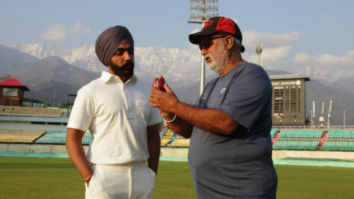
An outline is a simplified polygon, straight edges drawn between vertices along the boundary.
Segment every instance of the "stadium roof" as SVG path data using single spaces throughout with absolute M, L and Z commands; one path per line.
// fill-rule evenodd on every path
M 57 118 L 41 117 L 37 117 L 19 116 L 4 116 L 0 115 L 0 122 L 39 122 L 56 123 L 66 123 L 68 122 L 68 118 L 67 117 L 63 118 Z M 19 123 L 18 125 L 20 125 Z
M 11 78 L 0 82 L 0 87 L 11 87 L 24 88 L 24 90 L 30 91 L 28 90 L 30 89 L 18 80 L 14 78 Z
M 304 79 L 306 81 L 310 81 L 310 78 L 305 76 L 301 76 L 296 74 L 284 74 L 280 75 L 269 75 L 270 79 L 272 80 L 287 79 Z

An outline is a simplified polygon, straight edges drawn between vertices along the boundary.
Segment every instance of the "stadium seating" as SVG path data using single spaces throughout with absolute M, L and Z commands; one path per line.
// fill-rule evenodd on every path
M 353 151 L 354 149 L 354 142 L 352 141 L 341 141 L 327 140 L 323 145 L 321 148 L 321 150 L 327 150 L 344 151 Z
M 295 129 L 278 129 L 279 133 L 277 141 L 273 144 L 273 149 L 277 149 L 282 150 L 282 149 L 291 150 L 317 150 L 317 148 L 321 142 L 321 138 L 323 133 L 323 129 L 297 129 L 293 128 Z
M 330 129 L 326 130 L 322 129 L 286 128 L 278 128 L 279 133 L 278 138 L 273 145 L 273 149 L 282 150 L 325 150 L 346 151 L 350 151 L 354 150 L 354 129 Z M 271 134 L 274 131 L 273 128 Z M 320 141 L 323 137 L 322 142 Z
M 321 141 L 319 141 L 299 140 L 295 141 L 294 140 L 290 141 L 279 140 L 273 145 L 273 149 L 279 149 L 296 150 L 316 150 L 316 148 L 320 142 Z
M 166 130 L 163 134 L 162 138 L 167 139 L 172 139 L 172 138 L 174 134 L 170 129 L 166 129 Z
M 354 151 L 354 129 L 332 128 L 334 129 L 315 129 L 293 128 L 272 128 L 270 132 L 273 144 L 273 149 L 278 150 L 319 150 L 326 151 L 324 150 L 345 151 Z M 27 130 L 5 129 L 0 129 L 0 142 L 5 143 L 23 143 L 46 144 L 64 145 L 66 141 L 66 130 L 53 130 L 49 129 L 45 130 Z M 164 129 L 163 133 L 161 133 L 161 146 L 166 147 L 189 147 L 190 139 L 186 139 L 174 133 L 168 129 Z M 89 145 L 92 138 L 91 134 L 88 131 L 84 136 L 82 142 L 85 145 Z
M 327 139 L 328 138 L 337 138 L 341 137 L 344 131 L 344 129 L 328 129 Z
M 35 143 L 40 144 L 65 144 L 66 142 L 66 131 L 54 130 L 48 130 L 47 133 L 37 140 L 36 139 Z M 91 134 L 88 132 L 86 132 L 83 137 L 82 142 L 83 145 L 88 145 L 90 142 L 92 138 Z
M 328 129 L 328 133 L 326 141 L 322 146 L 320 149 L 321 150 L 327 150 L 346 151 L 350 151 L 354 150 L 354 129 Z
M 179 139 L 174 140 L 170 145 L 170 146 L 175 147 L 189 147 L 190 139 L 179 138 Z
M 171 143 L 175 140 L 177 135 L 173 133 L 170 129 L 166 128 L 162 135 L 161 142 L 161 146 L 170 146 Z
M 187 139 L 183 138 L 183 137 L 176 134 L 171 131 L 173 130 L 168 129 L 167 128 L 163 134 L 162 133 L 161 146 L 172 147 L 189 147 L 189 141 L 191 140 Z
M 161 144 L 160 145 L 162 146 L 166 146 L 170 143 L 171 139 L 167 139 L 163 138 L 161 140 Z
M 315 138 L 319 138 L 322 136 L 323 132 L 323 130 L 321 129 L 280 129 L 279 132 L 280 130 L 279 138 Z
M 32 143 L 41 136 L 47 132 L 45 130 L 41 130 L 21 129 L 0 129 L 0 142 L 9 143 Z

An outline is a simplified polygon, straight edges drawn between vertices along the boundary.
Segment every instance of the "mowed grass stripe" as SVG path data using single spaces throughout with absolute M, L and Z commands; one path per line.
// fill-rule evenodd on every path
M 81 177 L 69 159 L 43 158 L 10 158 L 0 157 L 0 199 L 39 199 L 84 198 L 84 187 Z M 322 167 L 277 165 L 276 168 L 279 178 L 277 199 L 354 199 L 354 194 L 352 188 L 354 185 L 354 168 Z M 187 162 L 176 162 L 160 161 L 159 172 L 156 181 L 156 187 L 154 195 L 154 199 L 193 199 L 195 196 L 193 185 Z

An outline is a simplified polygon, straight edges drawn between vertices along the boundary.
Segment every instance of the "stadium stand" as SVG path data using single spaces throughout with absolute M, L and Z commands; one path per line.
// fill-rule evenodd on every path
M 0 108 L 0 115 L 13 116 L 23 116 L 42 117 L 62 117 L 64 111 L 63 109 L 53 108 L 30 107 L 10 106 L 5 106 L 1 105 Z
M 277 129 L 276 128 L 272 128 L 271 131 L 271 139 L 273 139 L 276 133 Z
M 278 139 L 274 142 L 273 147 L 273 149 L 277 149 L 282 150 L 280 149 L 295 150 L 317 150 L 317 149 L 321 142 L 321 138 L 324 131 L 321 129 L 278 129 L 279 133 L 278 135 Z
M 34 142 L 37 144 L 65 144 L 66 142 L 66 131 L 54 130 L 48 130 L 47 133 L 37 140 Z M 91 134 L 88 132 L 86 132 L 83 137 L 82 142 L 83 145 L 88 145 L 90 142 L 92 138 Z
M 66 141 L 66 131 L 58 130 L 41 130 L 25 129 L 27 130 L 21 129 L 0 129 L 0 142 L 7 143 L 24 143 L 45 144 L 61 144 L 65 145 Z M 87 131 L 83 137 L 82 144 L 87 146 L 90 142 L 92 138 L 91 134 Z
M 45 130 L 41 130 L 17 129 L 0 129 L 0 142 L 7 143 L 32 143 L 40 137 L 46 133 L 46 131 Z
M 170 129 L 166 129 L 166 130 L 163 134 L 162 138 L 171 140 L 174 134 Z
M 335 151 L 354 151 L 354 129 L 330 129 L 326 130 L 322 129 L 289 129 L 273 128 L 271 131 L 271 137 L 273 140 L 273 149 L 278 150 L 324 150 Z M 55 130 L 13 129 L 0 129 L 0 142 L 5 143 L 22 143 L 45 144 L 60 144 L 65 145 L 66 139 L 66 130 Z M 190 139 L 186 139 L 174 133 L 171 130 L 167 129 L 162 133 L 161 146 L 166 147 L 189 147 Z M 86 131 L 82 143 L 88 146 L 92 138 L 90 133 Z
M 274 150 L 308 150 L 312 151 L 319 150 L 354 150 L 354 129 L 338 129 L 340 130 L 333 129 L 328 131 L 328 137 L 326 141 L 327 130 L 318 128 L 276 128 L 272 128 L 270 133 Z M 189 147 L 190 140 L 174 134 L 171 130 L 167 129 L 163 132 L 161 142 L 161 146 L 166 147 Z M 334 141 L 329 138 L 331 137 L 336 138 Z M 341 138 L 343 141 L 338 140 L 337 138 Z M 329 132 L 337 132 L 336 134 Z
M 179 135 L 175 134 L 174 133 L 174 138 L 172 138 L 170 143 L 169 146 L 174 147 L 189 147 L 190 139 L 187 139 Z
M 279 138 L 315 138 L 319 138 L 322 136 L 323 130 L 321 129 L 280 129 L 279 132 L 280 130 Z
M 172 142 L 176 139 L 177 135 L 172 132 L 171 130 L 166 128 L 162 135 L 161 140 L 161 146 L 170 146 Z
M 161 146 L 167 146 L 171 140 L 172 139 L 168 139 L 162 138 L 161 141 Z
M 298 150 L 321 151 L 354 151 L 354 131 L 353 127 L 347 128 L 335 128 L 325 129 L 321 128 L 295 127 L 273 127 L 270 133 L 274 150 Z M 0 143 L 20 143 L 64 145 L 66 141 L 66 129 L 67 117 L 46 117 L 26 116 L 22 113 L 18 116 L 2 115 L 6 112 L 10 112 L 7 110 L 9 109 L 4 110 L 4 106 L 0 106 L 0 108 L 3 114 L 0 114 L 0 123 L 2 126 L 0 130 Z M 186 139 L 172 132 L 171 130 L 164 128 L 161 132 L 161 147 L 182 148 L 188 148 L 190 143 L 190 139 Z M 82 143 L 88 146 L 92 138 L 91 134 L 88 132 L 84 135 Z M 59 109 L 47 109 L 58 111 Z M 15 126 L 15 130 L 11 128 Z M 9 108 L 10 106 L 5 107 Z
M 190 141 L 190 139 L 180 138 L 178 138 L 174 140 L 170 145 L 170 146 L 175 147 L 189 147 Z
M 161 142 L 161 146 L 166 147 L 189 147 L 189 144 L 190 140 L 188 139 L 183 138 L 183 137 L 173 133 L 170 129 L 165 129 L 165 130 L 162 135 Z
M 354 149 L 354 129 L 328 129 L 327 132 L 328 132 L 326 142 L 324 142 L 324 143 L 320 149 L 321 150 L 326 150 L 345 151 L 353 151 Z

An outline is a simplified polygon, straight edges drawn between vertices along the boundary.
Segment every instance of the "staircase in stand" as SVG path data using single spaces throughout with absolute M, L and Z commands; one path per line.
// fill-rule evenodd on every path
M 327 138 L 328 131 L 326 130 L 325 130 L 322 135 L 321 138 L 321 140 L 319 144 L 316 148 L 316 150 L 320 150 L 320 149 L 325 142 Z

